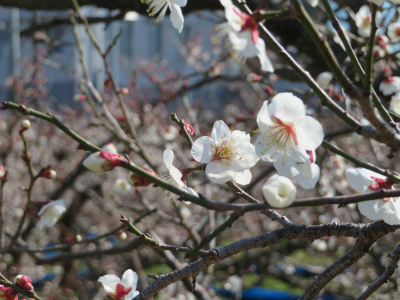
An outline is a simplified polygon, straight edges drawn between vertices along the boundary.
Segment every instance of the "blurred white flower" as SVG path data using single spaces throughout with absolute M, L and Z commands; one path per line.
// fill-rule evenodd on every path
M 170 19 L 173 27 L 177 29 L 180 34 L 183 28 L 184 19 L 181 8 L 187 5 L 187 0 L 141 0 L 141 2 L 149 5 L 149 16 L 153 16 L 159 12 L 158 18 L 157 16 L 156 22 L 161 21 L 164 17 L 166 13 L 168 6 L 171 12 L 170 15 Z
M 379 90 L 386 96 L 393 94 L 400 91 L 400 77 L 396 76 L 389 76 L 382 81 L 379 86 Z
M 318 75 L 316 80 L 318 84 L 319 84 L 322 89 L 326 90 L 329 86 L 333 78 L 333 74 L 330 72 L 324 72 Z
M 165 178 L 168 183 L 177 187 L 183 191 L 187 193 L 191 194 L 195 196 L 199 195 L 191 188 L 186 187 L 186 183 L 182 179 L 182 174 L 176 167 L 172 165 L 174 158 L 174 154 L 172 150 L 168 149 L 164 151 L 163 159 L 166 166 L 170 174 L 165 177 Z M 177 205 L 178 200 L 179 196 L 167 190 L 164 190 L 163 195 L 164 199 L 168 200 Z M 190 204 L 190 201 L 183 201 L 187 204 Z
M 259 159 L 256 154 L 254 146 L 250 142 L 250 135 L 238 130 L 231 132 L 229 128 L 222 120 L 215 122 L 211 135 L 211 137 L 205 136 L 198 138 L 194 143 L 192 147 L 191 154 L 196 161 L 207 164 L 205 172 L 211 181 L 218 183 L 224 183 L 233 179 L 240 184 L 246 184 L 250 183 L 252 175 L 249 169 L 255 165 Z
M 291 205 L 296 197 L 296 187 L 289 178 L 276 174 L 271 177 L 263 184 L 262 188 L 262 192 L 265 199 L 270 206 L 277 208 L 282 208 Z
M 371 200 L 358 203 L 359 210 L 363 215 L 372 220 L 378 220 L 382 219 L 388 224 L 393 225 L 400 224 L 400 198 L 384 198 L 377 200 Z M 351 187 L 359 193 L 363 193 L 373 191 L 377 191 L 381 189 L 393 189 L 394 182 L 387 178 L 370 170 L 359 168 L 351 168 L 346 170 L 345 175 Z
M 394 23 L 392 23 L 388 25 L 388 29 L 387 31 L 388 35 L 393 43 L 400 41 L 400 23 L 398 22 Z
M 273 98 L 271 104 L 265 101 L 257 117 L 257 121 L 259 128 L 259 135 L 255 143 L 255 150 L 262 160 L 272 162 L 280 175 L 295 176 L 299 174 L 301 169 L 311 163 L 310 154 L 321 144 L 324 137 L 323 128 L 319 122 L 305 114 L 305 107 L 302 101 L 290 93 L 280 93 Z M 311 170 L 313 174 L 317 170 Z M 312 169 L 316 167 L 310 165 Z
M 400 116 L 400 92 L 399 92 L 392 96 L 389 109 L 397 114 L 399 114 Z
M 140 17 L 140 16 L 137 12 L 133 11 L 127 11 L 129 12 L 125 13 L 124 18 L 125 21 L 134 22 L 138 21 Z
M 249 15 L 240 11 L 236 6 L 234 6 L 231 0 L 219 0 L 225 9 L 225 15 L 228 22 L 219 25 L 215 28 L 220 32 L 216 35 L 220 41 L 224 36 L 228 35 L 233 49 L 239 52 L 241 56 L 247 58 L 256 56 L 259 58 L 262 70 L 273 73 L 274 69 L 266 53 L 265 43 L 261 37 L 260 39 L 258 30 L 259 20 L 256 19 L 256 15 Z
M 130 300 L 137 296 L 140 293 L 136 290 L 138 279 L 137 273 L 128 268 L 124 273 L 121 279 L 114 275 L 107 275 L 101 276 L 98 280 L 103 286 L 109 297 L 116 300 Z
M 319 4 L 319 0 L 307 0 L 307 1 L 311 6 L 315 7 Z
M 38 215 L 40 218 L 39 223 L 39 227 L 41 230 L 45 227 L 51 227 L 55 225 L 58 221 L 62 214 L 66 211 L 66 207 L 63 201 L 64 200 L 55 200 L 57 201 L 52 201 L 46 204 L 42 207 L 38 213 Z
M 111 142 L 106 144 L 102 147 L 103 152 L 104 151 L 106 151 L 114 153 L 118 153 L 117 149 L 114 143 Z
M 370 11 L 369 6 L 365 5 L 360 8 L 360 10 L 356 13 L 355 17 L 356 25 L 358 29 L 358 32 L 361 37 L 368 37 L 370 36 L 371 24 L 371 15 Z M 376 18 L 378 24 L 381 17 L 381 12 L 376 12 Z
M 114 186 L 116 191 L 122 194 L 126 194 L 131 190 L 131 186 L 128 181 L 128 180 L 120 178 L 116 180 Z

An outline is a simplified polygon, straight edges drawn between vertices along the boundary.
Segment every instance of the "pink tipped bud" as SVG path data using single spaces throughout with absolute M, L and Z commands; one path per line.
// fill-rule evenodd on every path
M 115 232 L 115 236 L 120 240 L 125 240 L 127 239 L 127 235 L 125 231 L 122 231 L 120 230 Z
M 109 87 L 113 84 L 112 83 L 111 79 L 107 78 L 109 79 L 105 79 L 103 83 L 104 87 Z
M 95 152 L 90 155 L 84 160 L 83 165 L 87 168 L 95 172 L 103 172 L 112 170 L 116 167 L 127 161 L 124 157 L 116 153 L 115 153 L 108 151 L 101 151 L 99 152 Z
M 0 181 L 4 181 L 6 179 L 7 175 L 7 173 L 4 168 L 3 164 L 0 164 Z
M 74 99 L 75 102 L 81 102 L 86 101 L 86 96 L 83 94 L 76 94 L 73 99 Z
M 392 70 L 390 66 L 388 64 L 386 67 L 385 65 L 384 73 L 385 77 L 391 77 L 392 75 Z
M 194 135 L 194 128 L 189 124 L 185 124 L 185 128 L 189 135 L 192 136 Z M 181 131 L 180 129 L 179 134 L 180 136 L 184 136 L 182 129 Z
M 57 174 L 56 175 L 56 171 L 54 170 L 47 170 L 43 172 L 41 176 L 42 177 L 49 179 L 55 179 Z
M 124 95 L 128 95 L 129 93 L 129 89 L 127 87 L 123 87 L 120 89 L 120 93 Z
M 21 131 L 25 131 L 31 127 L 31 124 L 29 120 L 24 120 L 21 124 Z
M 19 275 L 17 276 L 16 276 L 14 281 L 15 285 L 29 292 L 34 293 L 34 287 L 33 287 L 31 279 L 28 276 L 24 275 Z
M 152 183 L 145 178 L 141 176 L 136 174 L 132 174 L 128 179 L 129 183 L 135 187 L 143 186 L 147 186 L 151 184 Z M 149 168 L 143 168 L 142 166 L 142 169 L 148 172 L 154 176 L 158 176 L 156 172 L 153 171 L 148 169 Z
M 247 82 L 251 83 L 258 82 L 262 81 L 262 77 L 260 75 L 253 73 L 249 73 L 246 77 Z

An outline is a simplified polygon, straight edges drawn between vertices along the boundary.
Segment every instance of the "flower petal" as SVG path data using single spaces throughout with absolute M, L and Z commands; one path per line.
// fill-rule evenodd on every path
M 292 122 L 295 118 L 305 116 L 305 107 L 302 101 L 291 93 L 279 93 L 273 98 L 269 108 L 271 118 L 273 116 L 283 121 L 287 121 Z
M 184 19 L 181 8 L 180 6 L 171 2 L 169 2 L 169 7 L 171 11 L 170 15 L 170 19 L 172 23 L 173 27 L 177 29 L 179 33 L 181 33 L 183 28 L 184 20 Z
M 130 269 L 129 269 L 124 272 L 124 273 L 121 280 L 121 284 L 127 289 L 127 288 L 132 287 L 132 290 L 136 290 L 138 280 L 138 276 L 136 272 L 135 272 Z
M 292 121 L 296 129 L 296 133 L 298 142 L 298 146 L 307 150 L 314 150 L 319 147 L 323 140 L 324 136 L 323 129 L 321 125 L 318 121 L 311 117 L 306 116 L 301 118 L 297 118 Z
M 106 292 L 109 293 L 114 292 L 116 289 L 117 284 L 121 283 L 120 282 L 120 279 L 115 275 L 106 275 L 99 277 L 98 282 L 102 283 L 103 286 Z
M 319 178 L 320 174 L 320 170 L 319 166 L 314 163 L 304 163 L 302 164 L 298 164 L 297 168 L 299 172 L 299 173 L 296 177 L 298 183 L 305 189 L 309 189 L 314 188 Z
M 231 136 L 231 132 L 228 126 L 221 120 L 215 122 L 213 128 L 211 136 L 213 140 L 217 142 L 218 143 L 221 139 L 222 138 L 227 138 Z
M 242 172 L 235 172 L 233 178 L 234 181 L 238 184 L 242 185 L 246 185 L 250 183 L 252 178 L 252 173 L 249 171 L 251 170 L 246 170 Z
M 167 168 L 169 169 L 173 162 L 174 158 L 174 153 L 171 149 L 167 149 L 164 151 L 163 158 L 164 162 Z
M 209 137 L 205 136 L 201 136 L 203 137 L 198 138 L 193 144 L 191 151 L 193 158 L 197 161 L 201 163 L 206 163 L 210 162 L 213 157 L 212 147 L 213 147 L 215 143 L 213 139 Z
M 358 168 L 350 168 L 345 171 L 345 176 L 351 187 L 355 190 L 361 193 L 368 191 L 368 188 L 370 184 L 374 182 L 374 180 L 370 177 L 373 176 L 380 178 L 385 178 L 381 175 L 366 169 Z
M 209 163 L 208 163 L 205 171 L 210 180 L 216 183 L 224 183 L 233 179 L 234 175 L 235 172 L 229 167 L 231 166 L 221 163 L 217 163 L 211 162 Z
M 263 105 L 259 112 L 257 116 L 257 123 L 260 130 L 265 130 L 270 128 L 268 127 L 274 124 L 274 123 L 271 119 L 269 113 L 269 105 L 268 101 L 264 101 Z
M 274 72 L 274 68 L 270 60 L 267 55 L 266 51 L 265 42 L 260 38 L 259 38 L 256 45 L 257 51 L 257 57 L 259 58 L 262 71 L 269 72 Z

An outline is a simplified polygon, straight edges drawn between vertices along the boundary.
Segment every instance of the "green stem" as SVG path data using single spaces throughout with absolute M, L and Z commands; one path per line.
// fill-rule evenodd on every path
M 346 90 L 352 89 L 352 83 L 342 70 L 333 52 L 325 38 L 321 34 L 317 29 L 314 24 L 311 18 L 307 12 L 298 0 L 289 0 L 292 4 L 299 13 L 298 18 L 301 23 L 313 41 L 324 58 L 325 61 L 334 75 L 336 79 L 342 87 Z
M 175 122 L 178 125 L 182 131 L 185 137 L 189 144 L 189 148 L 191 149 L 193 145 L 193 141 L 190 135 L 187 131 L 185 127 L 185 125 L 184 121 L 178 118 L 176 114 L 177 113 L 171 113 L 171 120 Z
M 321 0 L 322 3 L 331 21 L 332 25 L 338 34 L 345 48 L 346 52 L 350 59 L 359 77 L 365 85 L 366 83 L 366 78 L 365 73 L 359 61 L 348 40 L 331 6 L 330 5 L 329 0 Z M 383 105 L 373 89 L 372 88 L 373 100 L 374 106 L 376 107 L 381 115 L 385 120 L 391 124 L 391 126 L 395 128 L 395 124 L 392 119 L 390 115 Z M 346 93 L 348 91 L 345 89 Z
M 336 154 L 341 156 L 356 164 L 356 165 L 366 169 L 368 169 L 372 171 L 385 176 L 397 183 L 400 183 L 400 177 L 397 173 L 393 172 L 389 172 L 389 171 L 385 169 L 379 168 L 368 163 L 366 163 L 358 159 L 342 150 L 336 146 L 329 143 L 325 141 L 324 140 L 321 146 Z
M 375 44 L 377 27 L 376 20 L 377 5 L 371 4 L 371 16 L 372 14 L 371 23 L 371 30 L 370 37 L 368 43 L 368 49 L 365 64 L 366 73 L 366 77 L 364 85 L 364 90 L 366 95 L 371 95 L 372 90 L 373 78 L 373 68 L 374 56 L 373 49 Z

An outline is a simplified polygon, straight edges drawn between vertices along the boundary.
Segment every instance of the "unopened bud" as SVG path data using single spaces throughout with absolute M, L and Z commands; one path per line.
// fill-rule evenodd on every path
M 103 83 L 104 87 L 109 87 L 113 84 L 112 83 L 111 79 L 107 78 L 109 79 L 105 79 Z
M 251 83 L 258 82 L 262 81 L 262 77 L 260 75 L 253 73 L 249 73 L 246 77 L 247 82 Z
M 0 181 L 4 181 L 5 180 L 7 175 L 6 173 L 7 173 L 4 168 L 3 164 L 0 164 Z
M 21 131 L 24 131 L 30 128 L 31 126 L 31 124 L 29 120 L 24 120 L 21 124 Z
M 265 89 L 265 93 L 269 96 L 273 96 L 275 92 L 272 86 L 270 85 L 268 85 Z
M 4 286 L 0 286 L 0 300 L 16 300 L 18 299 L 17 294 L 17 292 L 12 289 L 12 288 Z
M 57 174 L 56 175 L 56 171 L 54 170 L 47 170 L 43 172 L 41 176 L 42 177 L 49 179 L 55 179 Z
M 133 173 L 128 179 L 129 183 L 135 187 L 142 186 L 147 186 L 151 184 L 151 182 L 147 180 L 147 179 L 137 174 L 135 174 Z M 158 176 L 157 173 L 147 168 L 143 168 L 142 166 L 142 169 L 146 171 L 155 176 Z
M 34 287 L 33 287 L 31 279 L 28 276 L 24 275 L 20 275 L 16 276 L 14 281 L 15 285 L 26 291 L 33 293 L 34 293 Z
M 189 124 L 185 124 L 185 128 L 189 135 L 192 136 L 194 135 L 194 128 Z M 179 134 L 180 136 L 184 136 L 182 129 L 181 131 L 180 129 Z
M 127 239 L 127 235 L 125 231 L 122 231 L 120 230 L 115 232 L 115 236 L 120 240 L 125 240 Z
M 124 95 L 128 95 L 129 93 L 129 89 L 127 87 L 123 87 L 120 89 L 120 93 Z
M 86 101 L 86 96 L 83 94 L 76 94 L 73 99 L 74 99 L 75 102 L 79 102 Z

